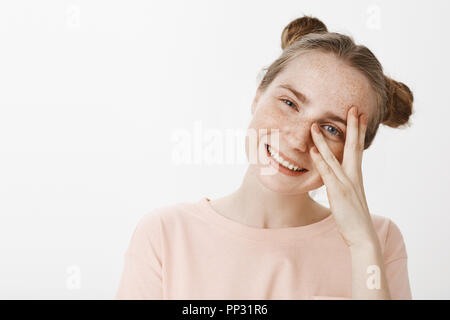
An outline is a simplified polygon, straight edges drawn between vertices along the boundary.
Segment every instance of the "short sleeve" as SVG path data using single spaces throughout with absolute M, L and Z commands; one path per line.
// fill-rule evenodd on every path
M 397 225 L 393 221 L 389 220 L 389 224 L 384 254 L 385 260 L 385 270 L 392 300 L 408 300 L 412 299 L 408 271 L 408 264 L 407 266 L 408 258 L 406 248 L 403 237 Z
M 160 218 L 152 213 L 148 213 L 139 221 L 132 235 L 127 251 L 125 252 L 123 269 L 118 290 L 115 299 L 144 299 L 149 300 L 158 299 L 162 299 L 162 274 L 160 228 Z

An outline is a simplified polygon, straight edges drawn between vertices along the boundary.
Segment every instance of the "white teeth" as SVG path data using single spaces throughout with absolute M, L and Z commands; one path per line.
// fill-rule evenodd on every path
M 301 169 L 285 160 L 277 153 L 275 153 L 268 145 L 268 148 L 269 152 L 276 161 L 285 167 L 291 170 L 296 171 L 301 171 Z

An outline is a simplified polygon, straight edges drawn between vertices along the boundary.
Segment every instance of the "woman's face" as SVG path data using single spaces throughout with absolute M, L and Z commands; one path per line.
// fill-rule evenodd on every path
M 257 163 L 250 163 L 250 169 L 264 186 L 276 192 L 287 194 L 300 194 L 319 188 L 323 182 L 309 154 L 309 150 L 314 144 L 311 134 L 312 123 L 317 122 L 330 149 L 341 164 L 342 163 L 345 141 L 347 112 L 352 105 L 357 106 L 359 114 L 364 113 L 370 118 L 375 106 L 375 93 L 371 88 L 369 82 L 362 73 L 339 60 L 332 54 L 313 51 L 303 54 L 292 61 L 287 66 L 272 82 L 262 94 L 258 90 L 251 108 L 253 118 L 248 128 L 256 132 L 256 143 L 250 143 L 246 140 L 246 153 L 249 158 L 249 148 L 258 148 L 250 150 L 259 156 Z M 293 176 L 286 174 L 279 170 L 272 169 L 272 174 L 262 173 L 261 168 L 272 168 L 267 165 L 270 157 L 266 150 L 266 143 L 271 144 L 271 140 L 277 136 L 274 129 L 278 129 L 278 145 L 274 146 L 283 154 L 302 167 L 308 170 L 300 175 Z

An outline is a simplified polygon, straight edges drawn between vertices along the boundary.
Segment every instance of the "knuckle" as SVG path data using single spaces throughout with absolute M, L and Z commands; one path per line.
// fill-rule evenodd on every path
M 364 141 L 357 143 L 355 147 L 356 150 L 359 151 L 363 150 L 363 145 Z
M 327 153 L 325 157 L 325 159 L 328 161 L 326 162 L 331 162 L 335 160 L 335 156 L 331 153 Z
M 348 198 L 352 195 L 353 191 L 351 187 L 344 185 L 343 185 L 341 190 L 342 194 L 343 197 Z
M 357 149 L 359 145 L 360 144 L 355 141 L 351 141 L 353 142 L 350 142 L 350 148 L 353 149 Z

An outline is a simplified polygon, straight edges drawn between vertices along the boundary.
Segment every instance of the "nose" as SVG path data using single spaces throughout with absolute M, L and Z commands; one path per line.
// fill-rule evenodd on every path
M 307 153 L 311 145 L 312 147 L 312 138 L 310 129 L 312 125 L 312 121 L 303 120 L 302 122 L 298 122 L 294 124 L 290 124 L 290 125 L 286 127 L 285 133 L 285 137 L 287 141 L 288 147 L 293 150 L 296 150 L 300 152 Z

